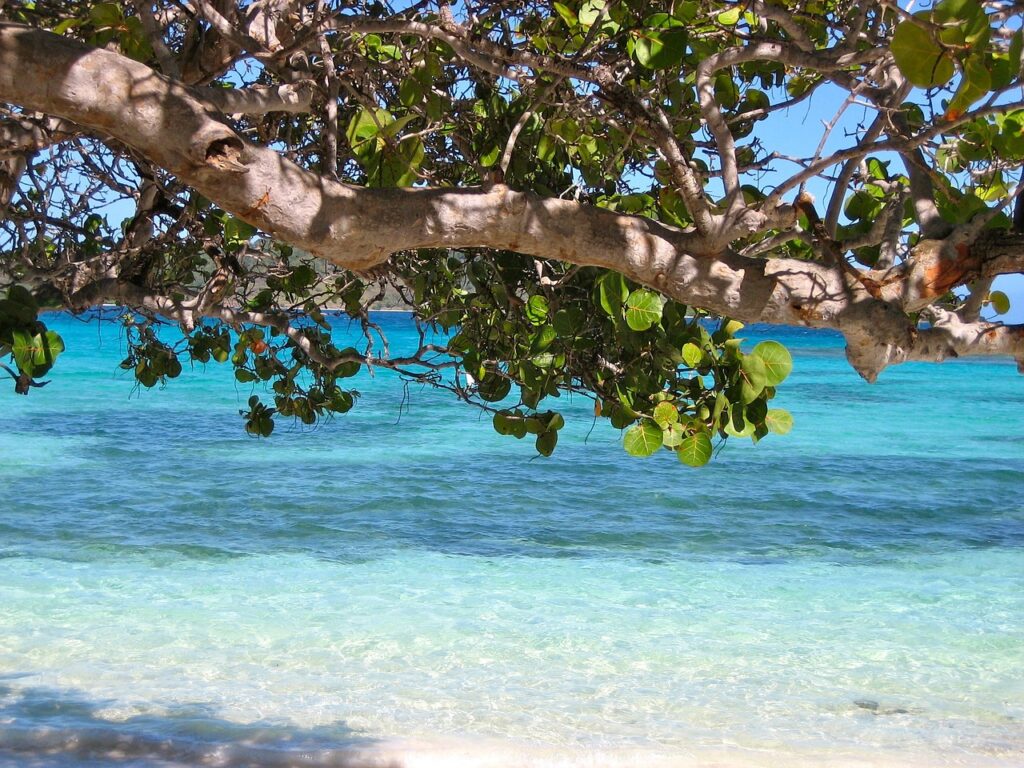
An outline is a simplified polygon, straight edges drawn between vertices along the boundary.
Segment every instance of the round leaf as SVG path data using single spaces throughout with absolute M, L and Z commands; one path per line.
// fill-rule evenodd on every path
M 752 354 L 760 358 L 764 364 L 765 374 L 764 386 L 774 387 L 783 382 L 792 370 L 792 357 L 788 350 L 780 343 L 773 341 L 762 341 L 754 347 Z
M 783 409 L 770 409 L 767 414 L 765 420 L 765 424 L 772 433 L 784 435 L 790 432 L 793 426 L 793 417 L 789 412 Z
M 997 314 L 1004 314 L 1010 311 L 1010 301 L 1007 295 L 1001 291 L 994 291 L 989 294 L 988 301 Z
M 661 402 L 655 408 L 653 414 L 653 418 L 658 425 L 664 428 L 679 421 L 679 415 L 677 409 L 672 403 L 666 402 Z
M 481 399 L 490 402 L 496 402 L 505 398 L 509 393 L 511 389 L 511 383 L 509 379 L 494 373 L 490 373 L 479 382 L 478 393 Z
M 624 435 L 624 448 L 629 455 L 639 457 L 646 457 L 651 455 L 661 447 L 663 442 L 662 429 L 653 422 L 645 420 L 629 429 Z
M 697 368 L 703 360 L 704 354 L 700 347 L 690 341 L 682 346 L 682 357 L 685 364 L 690 368 Z
M 547 320 L 549 309 L 549 305 L 547 300 L 544 296 L 538 295 L 534 295 L 528 300 L 526 308 L 526 315 L 531 324 L 536 325 L 543 325 Z
M 676 27 L 661 29 L 642 29 L 634 33 L 634 54 L 638 63 L 649 69 L 662 69 L 678 65 L 685 55 L 687 39 L 685 28 Z
M 954 65 L 952 59 L 948 56 L 930 31 L 912 20 L 906 20 L 898 25 L 892 38 L 891 49 L 897 66 L 905 77 L 913 84 L 919 87 L 926 88 L 943 85 L 954 76 Z
M 535 444 L 537 451 L 542 455 L 546 457 L 552 454 L 556 446 L 558 439 L 558 433 L 555 431 L 546 431 L 538 435 Z
M 634 331 L 643 331 L 647 330 L 660 321 L 663 307 L 662 299 L 657 293 L 643 289 L 639 289 L 630 293 L 625 303 L 625 316 L 627 324 Z
M 741 397 L 745 403 L 750 403 L 760 395 L 766 385 L 768 375 L 766 365 L 762 358 L 754 353 L 743 357 L 740 363 L 742 380 Z
M 512 434 L 513 428 L 512 426 L 514 418 L 510 412 L 500 411 L 494 414 L 492 422 L 493 427 L 496 432 L 501 435 L 508 435 Z
M 698 467 L 708 463 L 712 455 L 712 446 L 710 438 L 706 433 L 700 432 L 683 439 L 676 451 L 680 462 L 689 466 Z
M 682 424 L 678 423 L 673 423 L 668 425 L 663 429 L 662 438 L 663 445 L 667 447 L 672 448 L 679 446 L 682 442 L 684 438 L 684 428 Z

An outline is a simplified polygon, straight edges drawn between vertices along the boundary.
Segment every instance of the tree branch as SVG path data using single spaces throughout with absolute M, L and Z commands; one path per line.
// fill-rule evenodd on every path
M 833 328 L 846 334 L 849 360 L 864 377 L 872 381 L 886 365 L 933 354 L 934 333 L 918 332 L 904 309 L 924 307 L 952 286 L 1013 264 L 1018 272 L 1021 256 L 975 250 L 963 258 L 954 272 L 947 270 L 949 244 L 931 240 L 927 249 L 917 248 L 910 264 L 883 274 L 864 273 L 852 287 L 842 267 L 790 259 L 747 258 L 700 233 L 567 200 L 543 198 L 499 185 L 481 189 L 365 188 L 338 183 L 297 166 L 273 150 L 248 143 L 212 115 L 201 91 L 175 83 L 134 60 L 45 32 L 11 24 L 0 24 L 0 99 L 72 121 L 127 144 L 223 208 L 275 237 L 348 269 L 367 271 L 387 260 L 392 253 L 413 249 L 486 247 L 614 270 L 681 302 L 745 321 Z M 1018 349 L 1009 341 L 951 341 L 945 338 L 957 354 L 991 353 Z
M 260 115 L 272 112 L 305 113 L 310 111 L 316 91 L 315 83 L 310 80 L 273 86 L 253 86 L 237 89 L 210 87 L 202 90 L 202 98 L 216 107 L 225 114 L 239 114 Z

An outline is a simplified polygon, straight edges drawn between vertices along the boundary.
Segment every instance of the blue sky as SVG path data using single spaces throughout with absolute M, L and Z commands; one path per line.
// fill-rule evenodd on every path
M 768 150 L 803 157 L 812 154 L 825 130 L 822 121 L 832 121 L 847 94 L 839 89 L 821 88 L 805 102 L 758 124 L 756 131 Z M 1007 275 L 997 279 L 992 289 L 1005 292 L 1012 302 L 1010 312 L 997 318 L 1007 323 L 1024 323 L 1024 275 Z M 847 135 L 866 117 L 864 107 L 850 106 L 843 115 L 825 147 L 825 154 L 851 145 L 854 140 Z M 807 184 L 807 190 L 817 199 L 819 210 L 825 208 L 833 186 L 820 178 Z M 797 166 L 783 162 L 778 162 L 779 173 L 764 176 L 762 184 L 772 185 L 783 180 L 797 171 Z M 882 160 L 892 160 L 892 170 L 903 172 L 902 160 L 891 152 L 889 155 L 879 154 Z M 990 317 L 995 313 L 987 312 Z

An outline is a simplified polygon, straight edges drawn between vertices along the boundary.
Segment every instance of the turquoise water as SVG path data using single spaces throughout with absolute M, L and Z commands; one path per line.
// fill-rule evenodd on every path
M 55 320 L 69 347 L 48 387 L 25 398 L 0 390 L 0 766 L 207 766 L 1024 765 L 1024 380 L 1007 360 L 894 367 L 869 387 L 846 366 L 838 336 L 770 328 L 794 353 L 796 370 L 777 400 L 796 415 L 794 433 L 755 445 L 734 440 L 705 470 L 682 468 L 670 454 L 642 461 L 625 457 L 617 430 L 591 423 L 589 400 L 567 404 L 568 425 L 551 460 L 535 459 L 531 445 L 493 434 L 489 420 L 435 392 L 412 390 L 385 373 L 357 381 L 362 394 L 353 412 L 312 430 L 283 424 L 268 442 L 246 438 L 236 413 L 252 392 L 221 367 L 186 375 L 166 388 L 138 393 L 116 365 L 124 350 L 116 326 Z M 405 315 L 380 318 L 398 349 L 412 328 Z

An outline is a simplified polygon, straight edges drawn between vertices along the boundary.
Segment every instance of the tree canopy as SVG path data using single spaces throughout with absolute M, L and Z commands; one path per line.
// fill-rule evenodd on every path
M 625 429 L 624 448 L 636 456 L 668 448 L 691 466 L 707 462 L 715 439 L 789 431 L 790 415 L 769 404 L 791 368 L 789 352 L 773 341 L 745 350 L 736 334 L 745 322 L 838 329 L 846 338 L 848 362 L 869 382 L 890 364 L 973 355 L 1012 355 L 1024 371 L 1024 327 L 998 322 L 1009 301 L 991 285 L 1000 275 L 1024 272 L 1024 238 L 1012 222 L 1024 156 L 1021 3 L 1002 0 L 943 0 L 932 4 L 838 0 L 566 0 L 562 2 L 335 2 L 331 0 L 137 0 L 126 2 L 0 2 L 0 351 L 21 394 L 48 375 L 64 343 L 39 317 L 46 308 L 81 313 L 104 302 L 122 306 L 129 352 L 122 365 L 146 388 L 177 377 L 185 364 L 230 363 L 237 381 L 254 386 L 244 422 L 252 434 L 269 435 L 280 416 L 310 422 L 354 407 L 348 380 L 364 366 L 393 370 L 493 412 L 494 426 L 551 454 L 563 422 L 555 398 L 570 391 L 594 398 L 596 414 Z M 393 356 L 368 310 L 384 297 L 412 312 L 421 334 L 416 352 Z M 333 341 L 329 307 L 361 323 L 365 343 L 340 349 Z M 181 327 L 179 338 L 157 332 L 168 321 Z

